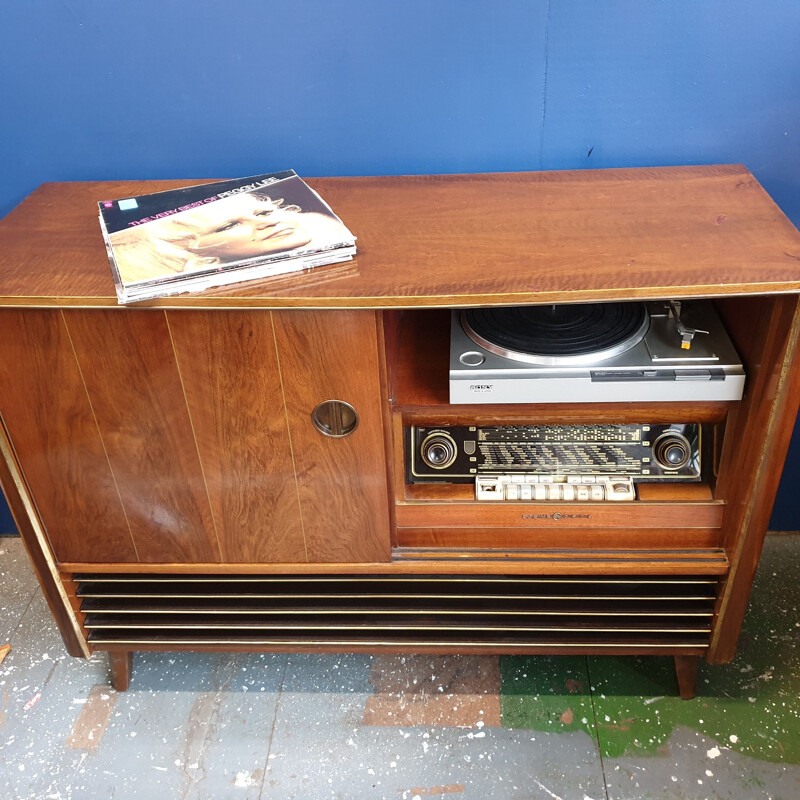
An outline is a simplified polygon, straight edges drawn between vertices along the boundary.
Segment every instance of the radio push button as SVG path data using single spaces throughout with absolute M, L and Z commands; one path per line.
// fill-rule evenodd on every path
M 476 477 L 476 499 L 533 502 L 581 502 L 632 501 L 636 499 L 632 476 L 622 475 L 575 475 L 567 476 L 562 474 L 533 476 L 516 474 L 503 474 L 501 475 L 485 475 Z M 539 482 L 530 482 L 531 477 L 535 478 Z

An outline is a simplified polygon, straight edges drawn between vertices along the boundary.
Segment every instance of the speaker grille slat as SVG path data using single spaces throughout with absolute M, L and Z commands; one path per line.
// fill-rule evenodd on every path
M 274 647 L 440 647 L 444 650 L 475 646 L 520 649 L 551 647 L 621 650 L 639 647 L 670 650 L 708 647 L 718 579 L 712 576 L 625 577 L 601 576 L 478 576 L 450 575 L 423 576 L 373 575 L 301 576 L 249 575 L 140 575 L 87 573 L 73 576 L 90 643 L 97 645 L 205 646 L 220 644 Z

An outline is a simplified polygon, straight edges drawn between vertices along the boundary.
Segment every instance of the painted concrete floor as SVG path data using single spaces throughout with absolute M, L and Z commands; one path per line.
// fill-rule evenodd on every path
M 0 668 L 0 797 L 40 800 L 255 798 L 441 800 L 635 800 L 639 798 L 701 798 L 797 800 L 800 790 L 800 536 L 769 536 L 736 661 L 723 667 L 701 667 L 698 698 L 680 701 L 670 660 L 657 658 L 439 657 L 388 657 L 305 655 L 136 654 L 131 690 L 118 694 L 109 688 L 106 658 L 101 653 L 87 661 L 67 657 L 18 539 L 0 539 L 0 645 L 8 641 L 12 648 Z

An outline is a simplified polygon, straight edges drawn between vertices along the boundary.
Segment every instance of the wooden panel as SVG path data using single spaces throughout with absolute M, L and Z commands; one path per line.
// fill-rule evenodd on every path
M 114 479 L 60 312 L 44 310 L 1 310 L 0 315 L 0 410 L 18 459 L 56 558 L 60 560 L 117 561 L 137 561 L 137 556 Z
M 265 311 L 201 312 L 172 312 L 168 316 L 225 562 L 305 562 L 306 556 L 298 498 L 270 314 Z
M 632 502 L 560 503 L 556 502 L 535 504 L 523 502 L 496 503 L 472 502 L 432 502 L 398 503 L 396 509 L 397 526 L 402 527 L 454 527 L 475 528 L 498 527 L 526 528 L 571 526 L 578 528 L 670 528 L 699 528 L 720 527 L 724 505 L 718 502 L 648 503 L 640 501 Z
M 724 550 L 718 548 L 652 549 L 639 550 L 570 548 L 556 549 L 536 549 L 505 551 L 497 549 L 433 548 L 399 548 L 394 551 L 395 565 L 405 562 L 440 564 L 471 564 L 476 573 L 486 574 L 498 569 L 497 565 L 502 564 L 503 574 L 511 574 L 511 566 L 518 563 L 537 564 L 536 574 L 612 575 L 623 574 L 638 578 L 645 575 L 679 576 L 684 575 L 726 575 L 730 568 Z
M 221 558 L 205 483 L 166 320 L 163 311 L 65 311 L 65 317 L 127 515 L 141 561 L 216 561 Z
M 724 525 L 726 532 L 725 547 L 732 565 L 730 576 L 723 586 L 718 607 L 718 618 L 708 658 L 713 663 L 725 663 L 733 658 L 747 603 L 800 401 L 800 300 L 795 296 L 762 299 L 758 304 L 744 304 L 738 299 L 720 304 L 723 317 L 734 340 L 741 349 L 749 380 L 740 407 L 729 424 L 724 444 L 717 488 L 718 495 L 727 499 Z
M 387 361 L 387 341 L 392 341 L 396 333 L 392 320 L 383 312 L 377 312 L 375 317 L 377 326 L 378 338 L 378 351 L 380 386 L 380 401 L 384 434 L 384 455 L 387 472 L 387 489 L 391 498 L 398 477 L 396 470 L 400 469 L 402 476 L 402 446 L 399 460 L 394 438 L 395 434 L 393 428 L 395 424 L 388 399 L 392 382 L 391 373 L 394 369 L 394 365 Z M 390 543 L 392 547 L 396 546 L 396 533 L 395 506 L 392 498 L 388 504 L 389 515 Z
M 61 634 L 67 651 L 70 655 L 88 657 L 90 652 L 78 618 L 69 596 L 62 583 L 62 576 L 55 562 L 53 553 L 14 454 L 4 426 L 0 423 L 0 482 L 44 596 L 52 613 Z
M 721 533 L 719 528 L 668 529 L 652 529 L 630 528 L 626 529 L 602 528 L 579 529 L 573 528 L 545 529 L 488 527 L 474 528 L 455 528 L 441 527 L 397 528 L 397 547 L 486 548 L 494 548 L 500 550 L 511 550 L 519 548 L 585 548 L 589 550 L 599 548 L 650 549 L 657 548 L 717 548 L 721 546 Z
M 175 573 L 196 575 L 213 574 L 222 578 L 234 575 L 303 575 L 307 576 L 352 574 L 375 575 L 389 573 L 393 575 L 427 575 L 454 574 L 472 576 L 501 572 L 505 575 L 626 575 L 636 578 L 645 575 L 720 575 L 728 572 L 729 566 L 724 550 L 664 549 L 632 557 L 633 550 L 595 550 L 571 549 L 508 550 L 483 551 L 460 549 L 412 549 L 398 548 L 393 551 L 391 565 L 385 562 L 363 563 L 228 564 L 212 563 L 138 564 L 133 571 L 130 564 L 102 564 L 102 572 L 111 574 L 160 575 Z M 58 566 L 62 574 L 82 573 L 96 571 L 99 565 L 92 563 L 66 563 Z
M 800 291 L 797 262 L 800 251 L 800 235 L 743 165 L 731 165 L 472 175 L 326 178 L 309 180 L 358 237 L 358 258 L 353 268 L 324 281 L 311 272 L 291 280 L 248 282 L 209 292 L 165 298 L 150 304 L 174 307 L 268 306 L 389 307 L 543 303 Z M 5 261 L 0 280 L 0 302 L 8 304 L 117 305 L 97 220 L 97 201 L 157 191 L 203 181 L 170 181 L 46 184 L 0 223 L 0 247 Z
M 387 478 L 375 313 L 367 311 L 343 311 L 335 313 L 307 311 L 272 312 L 288 415 L 309 561 L 380 561 L 389 559 L 390 545 Z M 332 438 L 320 434 L 311 423 L 311 412 L 319 403 L 333 399 L 345 401 L 355 408 L 361 420 L 352 434 L 343 438 Z

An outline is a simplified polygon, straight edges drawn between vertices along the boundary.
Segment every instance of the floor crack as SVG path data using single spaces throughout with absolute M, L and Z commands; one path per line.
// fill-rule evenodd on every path
M 589 667 L 589 656 L 584 656 L 586 668 L 587 683 L 595 732 L 595 738 L 597 745 L 603 783 L 603 788 L 606 800 L 610 800 L 606 775 L 602 744 L 600 740 L 600 731 L 594 699 L 594 688 L 591 677 Z
M 259 800 L 263 799 L 263 793 L 269 768 L 269 763 L 272 747 L 283 690 L 286 675 L 288 668 L 290 657 L 287 655 L 282 674 L 277 695 L 275 706 L 275 711 L 269 736 L 267 752 L 264 767 L 261 784 L 259 788 Z

